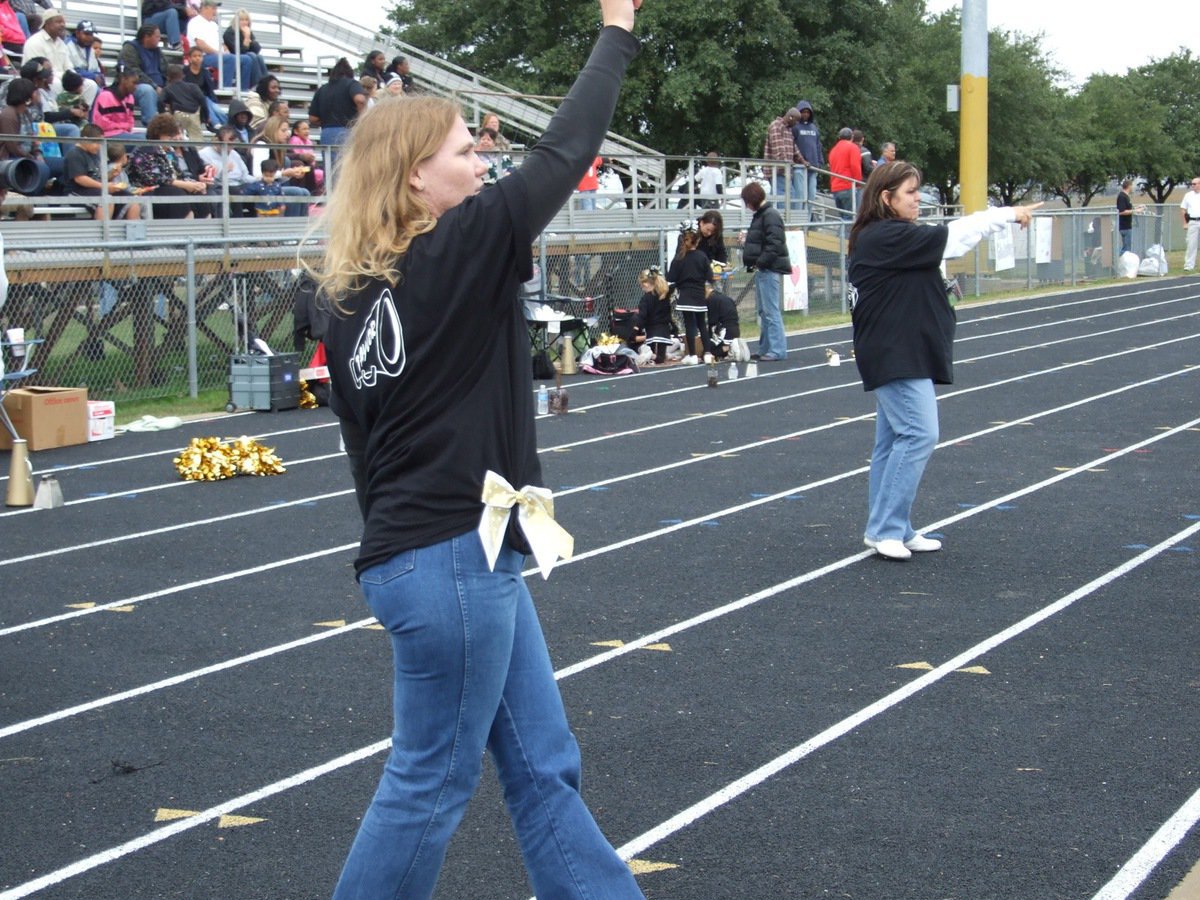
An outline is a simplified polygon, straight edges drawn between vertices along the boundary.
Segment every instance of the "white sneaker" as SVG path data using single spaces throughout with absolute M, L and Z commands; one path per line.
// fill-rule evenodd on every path
M 682 359 L 682 363 L 686 365 L 699 365 L 699 359 L 694 355 L 690 355 L 686 356 Z
M 704 360 L 705 364 L 712 365 L 717 361 L 711 352 L 706 352 L 704 355 Z
M 910 551 L 916 553 L 937 551 L 941 549 L 942 545 L 941 541 L 926 537 L 917 533 L 914 537 L 903 543 L 903 546 Z
M 877 541 L 864 537 L 863 541 L 866 546 L 875 550 L 877 554 L 889 559 L 902 560 L 909 559 L 912 554 L 902 541 L 895 539 L 888 539 Z

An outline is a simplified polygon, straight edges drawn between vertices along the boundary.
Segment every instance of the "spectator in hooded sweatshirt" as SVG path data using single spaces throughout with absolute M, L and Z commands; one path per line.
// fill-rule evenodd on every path
M 799 199 L 801 209 L 807 209 L 811 213 L 817 192 L 817 173 L 816 169 L 825 165 L 825 159 L 819 130 L 815 122 L 815 115 L 811 103 L 806 100 L 800 100 L 795 107 L 799 113 L 799 119 L 792 127 L 792 132 L 799 158 L 799 164 L 793 168 L 793 196 Z

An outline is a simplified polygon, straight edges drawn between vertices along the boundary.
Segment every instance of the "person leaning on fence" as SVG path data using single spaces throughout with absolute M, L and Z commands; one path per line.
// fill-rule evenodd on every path
M 634 344 L 644 348 L 639 357 L 639 364 L 664 365 L 667 361 L 667 351 L 674 342 L 674 327 L 669 286 L 658 266 L 641 271 L 639 285 L 643 291 L 634 325 Z
M 354 127 L 325 212 L 326 254 L 319 280 L 336 307 L 325 334 L 333 411 L 337 413 L 365 524 L 356 570 L 368 605 L 391 635 L 395 663 L 393 691 L 394 731 L 382 780 L 364 817 L 335 892 L 335 899 L 399 897 L 422 900 L 432 896 L 447 846 L 480 780 L 484 749 L 493 756 L 533 891 L 542 898 L 641 898 L 633 873 L 604 837 L 580 795 L 580 760 L 522 568 L 531 548 L 547 575 L 555 556 L 570 555 L 571 538 L 554 523 L 538 460 L 528 330 L 517 290 L 534 275 L 530 244 L 559 211 L 593 158 L 610 123 L 624 71 L 638 49 L 631 32 L 637 0 L 600 0 L 605 25 L 583 70 L 521 168 L 489 189 L 457 102 L 426 96 L 379 104 Z
M 887 559 L 907 559 L 914 553 L 940 550 L 941 542 L 917 533 L 911 523 L 911 511 L 925 467 L 938 441 L 938 412 L 934 385 L 953 383 L 953 340 L 957 318 L 947 296 L 941 260 L 962 256 L 987 235 L 1007 229 L 1012 221 L 1027 228 L 1038 205 L 992 208 L 938 226 L 919 224 L 921 172 L 908 162 L 895 162 L 878 165 L 867 181 L 863 201 L 850 232 L 848 276 L 850 283 L 855 360 L 866 391 L 874 391 L 877 405 L 875 439 L 870 465 L 867 521 L 862 541 Z
M 787 354 L 787 343 L 782 315 L 781 276 L 792 272 L 782 217 L 766 198 L 765 189 L 757 182 L 751 182 L 742 188 L 741 196 L 746 208 L 754 214 L 745 236 L 742 253 L 743 263 L 754 272 L 754 284 L 756 295 L 756 311 L 760 326 L 758 353 L 753 355 L 753 359 L 770 362 L 784 360 Z
M 67 151 L 64 162 L 64 177 L 67 195 L 95 198 L 103 196 L 103 168 L 108 165 L 108 160 L 100 157 L 103 133 L 98 126 L 88 123 L 81 128 L 81 140 Z M 96 220 L 107 218 L 136 220 L 141 218 L 141 204 L 133 202 L 125 204 L 88 205 Z M 126 188 L 118 187 L 110 183 L 107 188 L 110 197 L 131 197 L 131 192 Z

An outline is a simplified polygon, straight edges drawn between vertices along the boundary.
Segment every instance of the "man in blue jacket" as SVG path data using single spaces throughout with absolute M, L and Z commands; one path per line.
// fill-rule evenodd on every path
M 792 168 L 792 182 L 793 210 L 798 209 L 811 211 L 817 192 L 817 174 L 816 167 L 822 167 L 826 164 L 819 130 L 815 122 L 813 107 L 808 100 L 801 100 L 795 105 L 801 117 L 791 128 L 801 163 Z

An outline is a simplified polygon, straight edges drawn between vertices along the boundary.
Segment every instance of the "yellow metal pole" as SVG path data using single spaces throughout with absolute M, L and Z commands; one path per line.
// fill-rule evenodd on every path
M 988 49 L 987 0 L 963 0 L 962 15 L 962 69 L 960 89 L 960 201 L 967 214 L 986 208 L 988 192 Z

